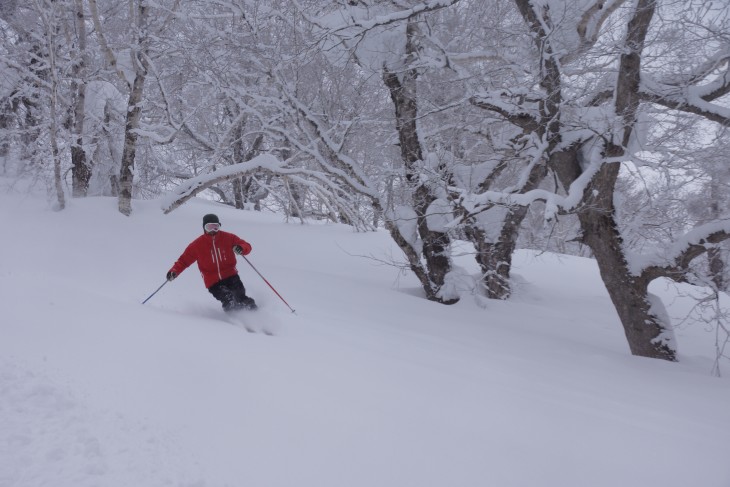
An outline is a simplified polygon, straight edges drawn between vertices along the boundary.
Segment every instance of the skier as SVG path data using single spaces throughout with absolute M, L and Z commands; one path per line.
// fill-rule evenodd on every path
M 205 285 L 213 296 L 222 303 L 223 308 L 226 312 L 241 309 L 255 310 L 257 306 L 254 299 L 246 295 L 246 290 L 237 272 L 235 254 L 248 255 L 252 249 L 251 244 L 231 233 L 220 231 L 221 224 L 217 214 L 208 214 L 203 217 L 203 235 L 191 242 L 166 275 L 167 281 L 172 281 L 188 267 L 197 261 Z

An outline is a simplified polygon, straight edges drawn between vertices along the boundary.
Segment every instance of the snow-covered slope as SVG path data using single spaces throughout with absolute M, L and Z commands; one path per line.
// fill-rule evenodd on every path
M 3 182 L 0 203 L 0 486 L 25 487 L 184 487 L 397 487 L 556 486 L 727 487 L 730 483 L 726 449 L 730 435 L 730 381 L 711 377 L 713 335 L 697 325 L 678 328 L 681 364 L 630 357 L 617 319 L 591 260 L 520 251 L 515 262 L 516 297 L 508 302 L 487 302 L 468 294 L 458 305 L 446 307 L 423 300 L 413 277 L 383 263 L 401 258 L 385 233 L 355 233 L 343 225 L 285 223 L 280 216 L 239 211 L 197 199 L 165 217 L 156 202 L 135 202 L 131 219 L 117 213 L 114 199 L 94 198 L 70 201 L 67 211 L 52 212 L 43 198 L 6 190 Z M 217 212 L 225 228 L 253 243 L 251 261 L 297 311 L 294 316 L 243 260 L 238 268 L 250 292 L 264 308 L 247 318 L 252 324 L 277 327 L 277 337 L 249 333 L 229 323 L 193 267 L 143 305 L 139 303 L 164 282 L 165 273 L 187 244 L 200 233 L 202 214 Z M 471 257 L 463 256 L 459 264 L 475 273 Z

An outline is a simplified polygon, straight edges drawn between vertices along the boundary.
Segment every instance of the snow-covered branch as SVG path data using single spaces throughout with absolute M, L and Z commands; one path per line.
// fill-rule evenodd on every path
M 377 199 L 378 195 L 357 162 L 341 152 L 341 145 L 335 141 L 329 136 L 316 115 L 296 98 L 285 92 L 285 96 L 308 126 L 309 129 L 313 130 L 316 137 L 315 143 L 320 141 L 324 146 L 327 153 L 326 158 L 318 157 L 318 161 L 331 173 L 340 177 L 354 190 L 372 199 Z M 338 167 L 332 165 L 336 163 Z
M 503 91 L 493 93 L 481 93 L 469 99 L 471 104 L 479 108 L 497 113 L 526 132 L 537 132 L 540 128 L 540 123 L 534 115 L 526 111 L 522 105 L 517 105 L 504 101 L 503 96 L 508 96 L 509 94 Z
M 730 92 L 730 46 L 726 46 L 714 55 L 710 57 L 690 73 L 679 77 L 664 79 L 660 80 L 657 84 L 672 87 L 691 87 L 694 96 L 698 96 L 707 101 L 712 101 Z M 714 79 L 709 82 L 705 82 L 708 78 L 722 70 Z
M 725 126 L 730 126 L 730 109 L 707 101 L 703 95 L 707 96 L 706 90 L 702 87 L 688 87 L 684 88 L 670 87 L 664 87 L 652 81 L 649 76 L 643 76 L 639 96 L 645 101 L 676 110 L 697 115 Z M 718 92 L 729 88 L 723 86 L 722 90 L 714 90 Z
M 322 27 L 326 27 L 334 32 L 357 28 L 362 31 L 366 31 L 376 28 L 406 21 L 419 15 L 449 7 L 459 2 L 461 0 L 428 0 L 410 8 L 401 10 L 390 14 L 379 15 L 369 19 L 361 19 L 356 16 L 355 9 L 349 9 L 340 13 L 340 19 L 345 22 L 338 25 L 335 23 L 325 26 L 321 20 L 307 15 L 308 20 L 314 24 Z M 307 10 L 300 5 L 299 7 L 303 12 Z
M 169 213 L 174 210 L 199 193 L 218 183 L 232 179 L 257 170 L 267 170 L 276 173 L 284 173 L 285 162 L 279 160 L 274 156 L 267 154 L 262 154 L 248 161 L 232 165 L 219 169 L 213 173 L 199 176 L 189 179 L 181 184 L 166 197 L 162 199 L 162 203 L 161 207 L 164 213 Z
M 676 80 L 665 80 L 660 83 L 647 74 L 643 74 L 639 94 L 643 100 L 675 110 L 695 114 L 725 126 L 730 126 L 730 108 L 711 102 L 730 93 L 730 54 L 724 53 L 708 61 L 687 80 L 695 83 L 705 80 L 709 70 L 715 73 L 717 68 L 724 64 L 724 71 L 720 72 L 714 79 L 701 85 L 682 83 Z
M 723 241 L 730 239 L 730 220 L 712 222 L 696 227 L 675 241 L 670 247 L 660 254 L 640 257 L 631 255 L 629 261 L 633 275 L 642 275 L 650 280 L 660 277 L 667 277 L 680 281 L 684 280 L 683 276 L 686 274 L 691 261 L 713 248 Z

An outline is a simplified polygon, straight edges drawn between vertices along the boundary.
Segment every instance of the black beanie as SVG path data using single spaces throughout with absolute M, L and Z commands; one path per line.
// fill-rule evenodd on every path
M 203 218 L 203 226 L 204 226 L 208 223 L 216 223 L 220 224 L 220 222 L 218 216 L 214 214 L 206 214 Z

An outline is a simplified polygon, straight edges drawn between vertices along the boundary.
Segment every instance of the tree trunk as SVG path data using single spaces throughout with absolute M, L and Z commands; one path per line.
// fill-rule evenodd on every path
M 135 70 L 135 78 L 130 89 L 130 95 L 128 100 L 125 127 L 125 133 L 119 180 L 119 191 L 118 206 L 121 213 L 128 216 L 132 213 L 131 202 L 133 194 L 134 167 L 136 154 L 139 124 L 141 116 L 144 85 L 148 68 L 145 47 L 147 41 L 145 29 L 147 10 L 146 2 L 140 1 L 137 8 L 136 29 L 136 44 L 140 51 L 133 50 L 131 54 Z
M 561 72 L 552 50 L 545 27 L 551 25 L 547 7 L 543 7 L 541 13 L 527 0 L 516 0 L 517 7 L 530 29 L 534 34 L 534 41 L 542 56 L 540 85 L 544 91 L 544 95 L 539 104 L 539 118 L 526 120 L 521 113 L 512 117 L 511 121 L 522 128 L 524 134 L 533 133 L 548 143 L 548 147 L 542 157 L 546 157 L 559 145 L 561 140 L 560 125 L 562 96 L 561 89 Z M 482 271 L 482 280 L 487 296 L 492 299 L 507 299 L 511 294 L 510 276 L 512 260 L 521 225 L 528 212 L 528 206 L 510 208 L 504 217 L 499 235 L 495 241 L 490 240 L 474 219 L 467 224 L 465 232 L 474 245 L 477 252 L 476 259 Z M 546 160 L 540 160 L 531 169 L 528 177 L 519 191 L 523 193 L 537 188 L 547 175 Z M 485 180 L 482 184 L 483 189 L 489 189 L 490 182 Z
M 615 218 L 612 187 L 619 170 L 619 163 L 604 164 L 600 174 L 585 192 L 599 195 L 587 202 L 578 214 L 583 234 L 583 240 L 590 248 L 598 265 L 601 277 L 621 321 L 632 355 L 676 361 L 676 353 L 672 345 L 673 332 L 652 309 L 648 291 L 649 280 L 643 276 L 636 276 L 631 274 L 623 249 L 623 243 Z
M 83 137 L 78 137 L 71 148 L 72 176 L 72 197 L 83 197 L 87 196 L 92 172 L 90 164 L 83 149 Z
M 474 224 L 467 225 L 464 229 L 469 240 L 474 244 L 476 252 L 476 260 L 480 267 L 482 274 L 482 283 L 488 299 L 507 300 L 511 295 L 512 291 L 510 278 L 512 259 L 517 243 L 520 226 L 526 215 L 529 207 L 525 206 L 511 209 L 506 216 L 499 236 L 496 242 L 491 242 L 484 231 Z
M 725 274 L 725 264 L 722 253 L 720 248 L 714 247 L 708 249 L 708 267 L 711 278 L 716 290 L 723 291 L 726 289 Z M 722 193 L 721 182 L 716 174 L 712 174 L 710 184 L 710 196 L 712 203 L 710 207 L 710 214 L 713 220 L 717 220 L 721 219 L 721 213 L 718 202 Z
M 249 176 L 247 182 L 244 177 L 238 178 L 233 182 L 236 208 L 241 209 L 245 208 L 245 203 L 249 203 L 253 202 L 255 207 L 258 206 L 259 211 L 261 197 L 257 198 L 257 194 L 261 192 L 259 186 L 255 182 L 253 176 Z M 234 154 L 240 154 L 240 160 L 238 156 L 234 161 L 239 162 L 249 161 L 259 154 L 264 138 L 262 134 L 258 135 L 254 140 L 249 150 L 245 154 L 243 150 L 242 129 L 239 138 L 240 144 L 238 148 L 234 148 Z M 252 185 L 256 193 L 251 194 Z
M 407 68 L 401 73 L 393 73 L 384 67 L 383 80 L 389 90 L 395 109 L 396 123 L 402 160 L 405 166 L 406 179 L 413 189 L 412 206 L 417 216 L 417 229 L 422 242 L 422 253 L 426 262 L 427 282 L 422 281 L 428 299 L 446 304 L 458 303 L 458 298 L 451 296 L 444 297 L 439 293 L 445 282 L 446 275 L 450 272 L 452 265 L 449 253 L 450 239 L 448 234 L 432 230 L 428 226 L 428 213 L 430 205 L 436 200 L 426 182 L 421 180 L 420 167 L 423 160 L 421 143 L 418 136 L 417 121 L 418 114 L 417 95 L 417 69 Z M 414 37 L 416 32 L 415 22 L 409 21 L 407 28 L 407 57 L 411 60 L 415 53 Z M 400 240 L 394 236 L 396 243 Z M 413 268 L 415 262 L 411 262 Z
M 232 144 L 233 158 L 232 163 L 235 164 L 244 161 L 243 134 L 243 122 L 241 122 L 232 129 L 232 134 L 234 139 Z M 233 179 L 231 182 L 235 209 L 244 209 L 244 204 L 243 188 L 244 182 L 243 177 Z
M 709 248 L 708 252 L 709 270 L 713 284 L 718 291 L 723 291 L 726 289 L 725 274 L 725 263 L 723 259 L 722 252 L 717 248 Z
M 137 144 L 137 131 L 141 114 L 141 103 L 145 78 L 144 74 L 138 73 L 135 78 L 128 101 L 125 128 L 125 133 L 119 180 L 119 189 L 118 208 L 121 213 L 128 216 L 132 213 L 131 203 L 133 192 L 134 167 Z
M 615 111 L 624 124 L 606 144 L 603 162 L 598 172 L 584 189 L 582 202 L 577 213 L 581 226 L 582 240 L 591 250 L 598 265 L 601 276 L 624 329 L 632 355 L 676 361 L 676 352 L 673 347 L 672 332 L 669 324 L 663 322 L 658 310 L 653 309 L 648 289 L 651 279 L 647 274 L 637 275 L 632 274 L 623 248 L 623 243 L 616 219 L 614 201 L 615 187 L 620 168 L 619 160 L 626 156 L 636 122 L 637 113 L 640 101 L 639 96 L 641 56 L 647 31 L 655 9 L 655 0 L 638 0 L 634 14 L 628 25 L 624 51 L 621 56 L 615 93 Z M 568 188 L 582 174 L 581 165 L 577 153 L 572 150 L 555 153 L 550 162 L 564 188 Z
M 58 141 L 58 125 L 57 121 L 58 89 L 59 86 L 56 59 L 56 47 L 57 49 L 55 18 L 48 18 L 42 15 L 42 20 L 46 29 L 46 39 L 47 43 L 51 90 L 50 95 L 50 108 L 49 112 L 50 122 L 50 130 L 49 136 L 53 160 L 54 174 L 54 184 L 57 200 L 58 210 L 65 210 L 65 197 L 63 189 L 61 167 L 61 162 Z
M 71 147 L 72 177 L 72 197 L 87 197 L 92 171 L 91 162 L 85 153 L 84 146 L 85 100 L 86 82 L 84 78 L 87 63 L 86 46 L 86 21 L 83 8 L 83 1 L 75 0 L 76 31 L 78 38 L 78 57 L 72 69 L 73 87 L 76 97 L 76 101 L 73 115 L 74 119 L 72 129 L 76 139 Z
M 638 0 L 628 28 L 620 63 L 615 91 L 615 112 L 622 120 L 623 126 L 607 139 L 602 166 L 584 190 L 581 204 L 577 212 L 581 226 L 583 242 L 591 249 L 598 265 L 601 276 L 622 323 L 632 354 L 644 357 L 677 360 L 671 337 L 673 333 L 657 314 L 662 312 L 653 309 L 648 289 L 650 278 L 646 275 L 635 276 L 630 271 L 616 219 L 613 197 L 620 167 L 617 161 L 625 157 L 634 130 L 639 103 L 640 69 L 644 42 L 655 8 L 655 0 Z M 550 27 L 549 10 L 545 6 L 539 16 L 534 4 L 526 0 L 516 0 L 517 5 L 535 35 L 536 42 L 543 57 L 544 76 L 541 84 L 549 94 L 541 107 L 540 127 L 547 127 L 547 141 L 559 140 L 560 129 L 557 117 L 551 119 L 551 114 L 560 115 L 560 71 L 551 50 L 545 26 Z M 576 150 L 569 149 L 550 153 L 549 164 L 566 190 L 582 175 L 582 168 Z

